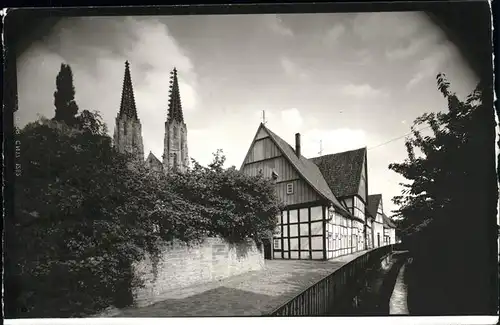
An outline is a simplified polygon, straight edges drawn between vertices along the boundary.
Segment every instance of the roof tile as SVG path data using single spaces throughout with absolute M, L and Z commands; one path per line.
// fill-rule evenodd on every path
M 361 148 L 359 149 L 333 154 L 316 157 L 311 159 L 319 168 L 329 186 L 337 197 L 351 196 L 358 193 L 361 177 L 364 159 L 366 152 L 366 148 Z
M 389 218 L 389 217 L 384 214 L 383 213 L 384 228 L 396 228 L 396 226 L 393 221 L 393 220 Z
M 375 218 L 377 214 L 377 210 L 380 202 L 382 198 L 382 195 L 380 194 L 375 194 L 373 195 L 369 195 L 368 198 L 368 211 L 370 215 L 374 218 Z

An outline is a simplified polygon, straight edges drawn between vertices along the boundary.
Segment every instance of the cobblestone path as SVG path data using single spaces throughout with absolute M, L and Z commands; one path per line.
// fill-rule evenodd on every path
M 165 295 L 165 300 L 149 306 L 123 309 L 108 316 L 130 317 L 210 316 L 258 316 L 267 314 L 324 277 L 365 252 L 365 251 L 326 261 L 298 260 L 267 260 L 264 270 L 250 272 L 215 282 L 184 288 Z

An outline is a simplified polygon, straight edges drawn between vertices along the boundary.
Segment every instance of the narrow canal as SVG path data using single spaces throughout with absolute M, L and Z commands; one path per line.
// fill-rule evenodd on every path
M 408 293 L 406 284 L 404 278 L 406 267 L 409 261 L 406 259 L 400 269 L 398 273 L 394 287 L 389 302 L 389 315 L 408 315 L 409 313 L 407 298 Z
M 407 300 L 407 288 L 404 279 L 405 270 L 409 259 L 407 251 L 395 251 L 382 259 L 379 264 L 374 266 L 365 272 L 358 294 L 354 297 L 352 305 L 348 309 L 341 312 L 341 314 L 348 315 L 366 315 L 375 316 L 398 315 L 409 315 Z

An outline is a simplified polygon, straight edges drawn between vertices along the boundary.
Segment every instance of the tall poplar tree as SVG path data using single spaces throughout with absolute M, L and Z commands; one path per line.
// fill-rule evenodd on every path
M 69 65 L 63 63 L 59 72 L 56 78 L 56 90 L 54 94 L 55 115 L 54 119 L 58 121 L 62 121 L 69 125 L 73 125 L 76 122 L 75 117 L 78 112 L 78 106 L 75 100 L 75 90 L 73 82 L 73 76 L 71 68 Z

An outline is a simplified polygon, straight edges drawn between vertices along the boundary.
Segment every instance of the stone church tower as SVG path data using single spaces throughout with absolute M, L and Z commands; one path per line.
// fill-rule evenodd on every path
M 187 141 L 187 128 L 184 121 L 178 83 L 176 67 L 174 68 L 171 74 L 169 103 L 167 120 L 165 124 L 164 151 L 163 156 L 163 166 L 165 171 L 176 170 L 182 172 L 186 171 L 189 165 L 189 161 Z
M 138 118 L 134 95 L 132 85 L 130 70 L 128 60 L 125 63 L 125 72 L 122 93 L 120 109 L 116 119 L 114 134 L 114 147 L 121 153 L 127 153 L 132 155 L 136 159 L 142 163 L 144 160 L 144 153 L 142 135 L 141 124 Z

